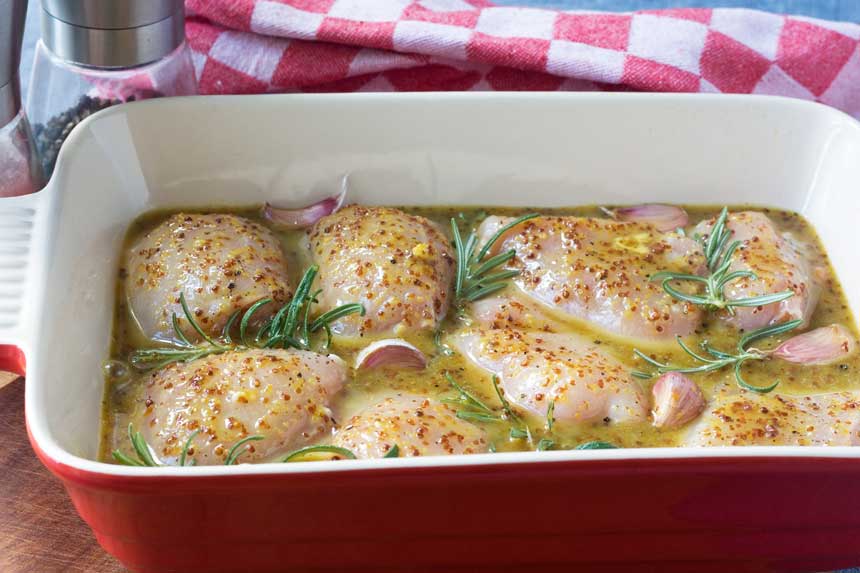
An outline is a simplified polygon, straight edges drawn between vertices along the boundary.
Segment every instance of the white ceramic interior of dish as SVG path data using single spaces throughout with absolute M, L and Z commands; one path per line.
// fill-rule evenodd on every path
M 514 453 L 432 458 L 186 468 L 129 468 L 95 462 L 103 391 L 102 364 L 108 350 L 119 249 L 128 224 L 140 213 L 163 207 L 250 205 L 270 200 L 284 206 L 300 206 L 331 193 L 344 173 L 350 173 L 351 202 L 403 205 L 432 204 L 560 206 L 661 202 L 696 204 L 753 204 L 798 210 L 816 226 L 855 310 L 860 309 L 860 124 L 831 108 L 787 99 L 739 96 L 615 94 L 379 94 L 210 97 L 156 100 L 113 108 L 83 122 L 65 144 L 51 185 L 36 196 L 0 200 L 0 269 L 10 269 L 0 281 L 0 343 L 17 343 L 27 354 L 26 413 L 32 436 L 49 458 L 86 470 L 123 475 L 252 473 L 338 471 L 397 463 L 401 466 L 706 456 L 860 456 L 860 448 L 814 448 L 642 449 Z

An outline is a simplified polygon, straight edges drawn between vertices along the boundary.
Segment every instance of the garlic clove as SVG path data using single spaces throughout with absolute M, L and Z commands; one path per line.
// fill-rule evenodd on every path
M 858 344 L 847 328 L 834 324 L 827 326 L 821 327 L 793 337 L 780 344 L 771 355 L 787 362 L 809 365 L 826 365 L 845 358 L 855 351 Z
M 603 210 L 616 220 L 649 223 L 656 227 L 660 232 L 668 232 L 685 227 L 688 223 L 688 216 L 685 210 L 678 206 L 662 204 L 644 204 L 635 206 Z
M 348 190 L 348 176 L 344 176 L 341 183 L 341 188 L 338 193 L 307 207 L 296 209 L 282 209 L 266 203 L 263 210 L 263 217 L 275 225 L 283 229 L 303 229 L 313 225 L 322 218 L 335 212 L 342 207 Z
M 652 387 L 652 394 L 654 407 L 652 411 L 654 427 L 670 429 L 681 427 L 701 414 L 705 407 L 705 398 L 700 388 L 688 376 L 675 372 L 668 372 L 659 377 Z
M 386 339 L 371 343 L 356 355 L 355 369 L 371 369 L 386 366 L 393 366 L 404 368 L 424 369 L 427 364 L 426 356 L 418 348 L 402 339 Z

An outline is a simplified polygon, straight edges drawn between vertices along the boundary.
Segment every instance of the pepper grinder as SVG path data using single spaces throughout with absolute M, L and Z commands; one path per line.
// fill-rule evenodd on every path
M 37 45 L 27 106 L 43 168 L 48 177 L 52 173 L 61 146 L 73 128 L 92 113 L 116 104 L 155 97 L 197 94 L 197 86 L 193 65 L 184 32 L 184 6 L 182 0 L 42 0 L 42 38 Z
M 25 114 L 21 106 L 18 72 L 27 0 L 0 0 L 0 198 L 27 194 L 38 190 L 42 185 L 41 168 L 35 158 L 32 134 Z

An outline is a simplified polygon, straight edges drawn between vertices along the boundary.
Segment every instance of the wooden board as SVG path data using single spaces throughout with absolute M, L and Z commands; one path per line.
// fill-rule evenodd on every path
M 0 570 L 4 573 L 25 573 L 82 572 L 114 573 L 126 570 L 100 548 L 86 524 L 80 519 L 60 483 L 38 461 L 28 442 L 24 420 L 24 381 L 0 372 L 0 466 L 3 470 L 0 474 Z

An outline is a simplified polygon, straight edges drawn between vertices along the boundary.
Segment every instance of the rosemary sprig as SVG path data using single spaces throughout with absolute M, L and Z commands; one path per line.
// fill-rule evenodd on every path
M 637 349 L 633 351 L 638 357 L 644 360 L 655 368 L 654 372 L 633 371 L 632 375 L 639 378 L 648 379 L 670 372 L 690 374 L 707 372 L 719 370 L 727 366 L 732 366 L 737 383 L 741 388 L 762 394 L 770 392 L 780 383 L 778 379 L 768 386 L 760 387 L 751 385 L 744 380 L 741 372 L 741 368 L 745 362 L 768 359 L 769 353 L 748 346 L 754 342 L 766 338 L 779 335 L 792 330 L 802 324 L 803 320 L 799 319 L 775 325 L 766 327 L 749 332 L 740 338 L 737 344 L 737 353 L 733 354 L 715 349 L 706 341 L 701 342 L 701 347 L 707 355 L 702 355 L 689 348 L 680 337 L 676 337 L 678 343 L 685 352 L 702 365 L 688 367 L 665 364 L 653 359 Z
M 729 243 L 732 232 L 726 226 L 728 211 L 724 206 L 707 237 L 696 236 L 703 248 L 709 275 L 703 276 L 665 271 L 656 273 L 649 278 L 653 281 L 661 281 L 663 289 L 673 298 L 704 307 L 708 311 L 718 311 L 724 309 L 733 315 L 736 307 L 757 307 L 783 301 L 794 295 L 792 289 L 776 293 L 737 299 L 726 299 L 725 288 L 731 282 L 742 279 L 758 280 L 757 274 L 748 270 L 740 270 L 729 272 L 734 254 L 743 243 L 737 240 Z M 690 294 L 683 292 L 671 285 L 673 281 L 690 282 L 703 285 L 704 294 Z
M 280 462 L 291 462 L 300 461 L 306 455 L 312 453 L 331 453 L 339 455 L 347 459 L 356 459 L 355 453 L 345 448 L 327 445 L 317 445 L 301 448 L 290 453 L 283 458 Z
M 511 249 L 507 251 L 488 258 L 487 255 L 498 240 L 509 230 L 525 221 L 538 217 L 538 214 L 528 214 L 519 217 L 502 227 L 485 243 L 481 249 L 477 250 L 478 237 L 475 230 L 471 231 L 464 242 L 455 217 L 451 219 L 451 228 L 457 259 L 455 286 L 455 302 L 460 308 L 465 303 L 474 301 L 499 291 L 507 286 L 507 280 L 520 274 L 518 270 L 497 270 L 516 256 L 515 250 Z
M 323 329 L 326 334 L 326 341 L 322 348 L 327 348 L 331 342 L 331 323 L 350 314 L 364 315 L 365 309 L 360 303 L 345 304 L 330 310 L 311 320 L 311 306 L 318 302 L 319 291 L 309 292 L 318 272 L 318 268 L 315 264 L 306 270 L 292 299 L 268 320 L 252 336 L 250 329 L 252 318 L 262 307 L 273 302 L 269 297 L 253 303 L 245 312 L 238 311 L 230 316 L 220 336 L 216 339 L 206 334 L 188 307 L 184 293 L 180 293 L 179 298 L 184 317 L 203 340 L 197 344 L 190 342 L 181 329 L 179 319 L 175 313 L 172 318 L 172 324 L 177 340 L 166 343 L 167 347 L 137 350 L 130 355 L 130 363 L 138 370 L 148 370 L 161 368 L 175 362 L 186 362 L 232 350 L 254 348 L 295 348 L 305 350 L 311 350 L 311 335 Z M 239 342 L 233 340 L 231 332 L 237 320 L 239 324 Z
M 324 347 L 329 347 L 331 339 L 330 323 L 351 314 L 365 315 L 364 306 L 358 303 L 345 304 L 325 312 L 314 320 L 310 320 L 311 305 L 317 303 L 321 289 L 311 293 L 310 289 L 318 273 L 318 266 L 313 265 L 306 271 L 297 288 L 293 299 L 276 313 L 272 320 L 263 326 L 254 341 L 264 341 L 261 346 L 268 348 L 280 346 L 284 348 L 292 347 L 304 350 L 310 350 L 310 336 L 321 329 L 326 332 L 327 340 Z
M 475 412 L 487 415 L 493 419 L 485 421 L 499 421 L 498 416 L 495 416 L 493 409 L 486 405 L 478 398 L 459 385 L 449 372 L 445 372 L 445 377 L 451 385 L 458 393 L 458 397 L 455 399 L 446 398 L 441 400 L 446 403 L 463 405 L 468 410 L 462 410 L 457 412 L 457 416 L 465 419 L 460 413 Z
M 128 438 L 137 457 L 137 460 L 125 454 L 121 450 L 117 449 L 112 452 L 112 457 L 120 464 L 129 466 L 152 467 L 164 466 L 165 464 L 159 463 L 152 454 L 153 450 L 145 440 L 140 432 L 135 432 L 131 423 L 128 427 Z M 233 465 L 236 461 L 247 449 L 239 449 L 244 445 L 251 441 L 263 440 L 264 436 L 249 436 L 235 443 L 229 451 L 224 465 Z M 182 467 L 186 466 L 187 456 L 192 444 L 193 439 L 199 434 L 199 430 L 195 430 L 187 439 L 181 451 L 178 462 L 178 466 Z M 195 460 L 190 461 L 189 466 L 195 465 Z
M 492 383 L 497 396 L 501 404 L 501 412 L 490 407 L 456 382 L 449 372 L 445 372 L 446 379 L 458 393 L 458 398 L 452 398 L 442 399 L 443 402 L 460 405 L 464 408 L 457 411 L 456 416 L 461 419 L 473 422 L 492 423 L 507 423 L 511 425 L 509 435 L 511 439 L 527 439 L 529 443 L 533 443 L 533 438 L 527 423 L 513 410 L 510 404 L 501 391 L 499 385 L 498 377 L 493 374 Z
M 218 354 L 229 350 L 232 342 L 227 331 L 235 320 L 236 314 L 231 316 L 218 342 L 212 339 L 202 328 L 194 317 L 187 304 L 184 293 L 180 293 L 179 301 L 186 319 L 194 330 L 200 334 L 203 339 L 202 343 L 196 345 L 190 342 L 181 329 L 178 316 L 174 313 L 172 317 L 172 324 L 177 340 L 169 342 L 170 347 L 138 350 L 132 353 L 129 361 L 133 367 L 139 370 L 148 370 L 163 367 L 173 362 L 193 360 L 214 354 Z M 270 298 L 264 300 L 270 303 Z

